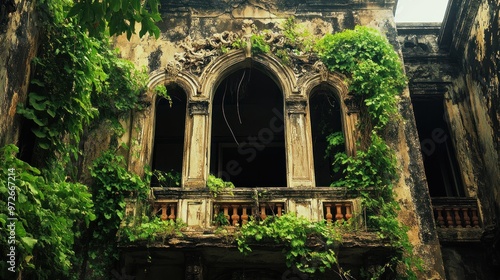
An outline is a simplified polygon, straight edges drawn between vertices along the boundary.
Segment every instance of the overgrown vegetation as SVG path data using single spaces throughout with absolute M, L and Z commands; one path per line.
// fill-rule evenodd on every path
M 154 170 L 152 175 L 158 184 L 163 187 L 180 187 L 181 183 L 181 173 L 173 170 L 167 172 L 159 170 Z
M 287 213 L 280 217 L 276 216 L 271 216 L 262 221 L 253 219 L 243 226 L 237 237 L 237 242 L 240 252 L 245 253 L 252 252 L 251 245 L 260 242 L 279 244 L 283 246 L 283 252 L 285 256 L 286 264 L 289 267 L 295 266 L 301 272 L 312 274 L 318 271 L 323 272 L 338 264 L 337 257 L 335 251 L 342 239 L 341 235 L 334 225 L 321 222 L 312 222 L 307 219 L 302 217 L 298 217 L 293 213 Z M 338 274 L 345 275 L 349 275 L 338 266 Z
M 89 225 L 91 221 L 95 220 L 94 207 L 90 192 L 86 186 L 79 183 L 66 181 L 64 177 L 50 180 L 43 176 L 40 170 L 16 158 L 18 148 L 12 144 L 0 148 L 0 205 L 1 209 L 0 218 L 0 242 L 4 256 L 10 253 L 10 246 L 15 247 L 15 271 L 22 271 L 23 278 L 30 279 L 69 279 L 73 268 L 78 258 L 73 249 L 76 240 L 81 239 L 81 233 L 78 229 Z M 2 258 L 0 265 L 2 279 L 9 279 L 8 275 L 12 273 L 6 269 L 12 265 L 6 263 L 7 258 Z M 12 230 L 15 234 L 15 239 L 10 238 Z M 10 177 L 14 179 L 6 179 Z
M 391 120 L 398 120 L 397 105 L 397 97 L 402 91 L 406 83 L 401 62 L 390 43 L 374 29 L 359 26 L 352 30 L 348 30 L 332 35 L 327 35 L 319 41 L 317 46 L 319 56 L 330 71 L 336 71 L 345 74 L 348 78 L 349 90 L 355 94 L 360 105 L 360 118 L 357 129 L 362 132 L 357 147 L 356 155 L 350 157 L 345 153 L 338 153 L 334 155 L 334 171 L 342 170 L 344 176 L 339 180 L 331 184 L 335 187 L 346 187 L 360 193 L 367 211 L 369 227 L 378 230 L 380 238 L 389 238 L 398 250 L 388 265 L 381 267 L 375 274 L 379 275 L 391 273 L 399 278 L 417 279 L 413 267 L 421 268 L 421 260 L 413 256 L 413 248 L 408 238 L 407 228 L 398 221 L 397 216 L 399 205 L 395 200 L 393 191 L 394 183 L 398 177 L 397 164 L 394 152 L 388 145 L 384 139 L 387 126 Z M 327 138 L 331 147 L 342 144 L 342 140 L 336 134 Z
M 115 138 L 111 145 L 116 144 L 116 138 L 124 131 L 120 124 L 121 118 L 129 115 L 131 111 L 144 109 L 149 104 L 142 99 L 146 90 L 147 75 L 144 70 L 136 70 L 132 63 L 119 58 L 117 52 L 111 49 L 109 34 L 134 33 L 133 19 L 144 23 L 139 35 L 149 32 L 158 36 L 158 28 L 151 23 L 159 19 L 156 0 L 144 2 L 132 0 L 123 5 L 123 1 L 93 1 L 77 2 L 62 0 L 48 0 L 39 2 L 36 10 L 41 28 L 39 52 L 33 62 L 34 74 L 27 103 L 18 107 L 18 113 L 31 122 L 30 126 L 35 137 L 35 148 L 31 161 L 36 168 L 16 158 L 17 147 L 10 145 L 1 149 L 0 205 L 4 205 L 0 215 L 2 252 L 7 253 L 8 243 L 6 227 L 10 213 L 6 213 L 8 197 L 16 197 L 15 208 L 16 261 L 16 274 L 28 279 L 109 279 L 117 255 L 116 246 L 116 233 L 124 214 L 125 198 L 131 196 L 144 198 L 149 186 L 148 177 L 144 180 L 126 170 L 124 160 L 113 151 L 104 153 L 92 166 L 92 183 L 85 185 L 78 182 L 81 174 L 86 172 L 78 169 L 82 164 L 82 138 L 99 124 L 106 124 Z M 0 262 L 2 278 L 7 278 L 7 263 L 4 258 Z M 15 178 L 16 188 L 4 180 L 8 176 Z M 73 18 L 67 14 L 70 10 L 80 12 L 79 16 Z M 123 25 L 117 24 L 121 17 Z
M 210 174 L 208 177 L 207 183 L 207 187 L 213 197 L 217 197 L 220 194 L 226 192 L 232 195 L 231 190 L 236 186 L 231 182 L 227 182 L 222 179 Z
M 374 29 L 359 26 L 354 29 L 326 35 L 315 44 L 303 38 L 294 19 L 290 18 L 283 24 L 283 33 L 286 39 L 284 48 L 273 51 L 287 64 L 292 54 L 300 54 L 316 52 L 321 60 L 330 71 L 342 73 L 348 77 L 349 91 L 354 93 L 360 108 L 360 116 L 357 129 L 361 132 L 355 156 L 349 156 L 344 152 L 334 152 L 334 173 L 342 172 L 342 178 L 332 183 L 332 187 L 346 187 L 360 193 L 364 206 L 367 210 L 369 227 L 376 230 L 381 238 L 388 238 L 398 251 L 390 262 L 372 273 L 365 273 L 366 277 L 374 279 L 382 275 L 405 279 L 417 279 L 412 268 L 421 268 L 421 260 L 413 256 L 413 248 L 408 238 L 407 228 L 398 221 L 397 216 L 399 205 L 395 200 L 393 191 L 394 183 L 398 178 L 397 164 L 395 155 L 384 139 L 387 127 L 390 122 L 399 118 L 397 107 L 397 97 L 407 83 L 400 60 L 390 43 Z M 243 227 L 242 235 L 256 236 L 259 227 L 268 234 L 273 233 L 268 238 L 280 240 L 278 233 L 267 228 L 269 225 L 252 224 L 252 227 Z M 327 136 L 328 146 L 326 152 L 328 157 L 335 151 L 337 146 L 345 144 L 341 133 L 335 133 Z M 251 40 L 258 52 L 266 52 L 269 48 L 264 39 L 266 33 L 261 33 Z M 301 263 L 296 263 L 297 267 L 301 267 Z M 254 240 L 259 241 L 261 237 Z
M 77 182 L 79 173 L 73 165 L 81 159 L 81 137 L 97 123 L 108 122 L 117 137 L 123 130 L 118 120 L 133 110 L 140 110 L 149 105 L 142 100 L 147 77 L 144 71 L 137 71 L 132 64 L 117 57 L 117 53 L 110 49 L 108 34 L 119 34 L 125 31 L 129 37 L 135 32 L 134 22 L 143 22 L 139 35 L 150 33 L 158 36 L 159 31 L 154 24 L 159 18 L 156 0 L 142 2 L 134 0 L 125 5 L 120 0 L 78 2 L 75 7 L 71 1 L 59 0 L 42 1 L 39 10 L 42 14 L 44 30 L 39 56 L 33 61 L 36 68 L 27 104 L 18 108 L 18 112 L 32 122 L 37 147 L 36 156 L 47 160 L 38 163 L 39 170 L 16 158 L 17 148 L 11 145 L 2 148 L 0 152 L 1 177 L 7 178 L 12 170 L 17 179 L 15 232 L 18 239 L 16 245 L 19 262 L 17 266 L 25 278 L 36 277 L 40 279 L 76 279 L 81 276 L 90 279 L 106 279 L 117 257 L 116 238 L 124 213 L 127 197 L 145 198 L 149 187 L 149 178 L 143 179 L 128 171 L 123 158 L 114 151 L 106 152 L 93 163 L 91 173 L 93 182 L 89 187 Z M 418 266 L 419 262 L 412 254 L 412 248 L 404 227 L 397 220 L 398 205 L 394 198 L 393 186 L 397 176 L 396 160 L 393 152 L 384 140 L 385 129 L 391 120 L 397 117 L 397 96 L 406 85 L 400 61 L 390 44 L 376 31 L 364 27 L 326 36 L 315 46 L 302 31 L 297 31 L 295 20 L 291 17 L 284 25 L 285 47 L 275 52 L 286 63 L 290 62 L 290 55 L 316 52 L 330 71 L 340 72 L 347 76 L 350 91 L 355 93 L 361 106 L 359 129 L 362 133 L 356 155 L 351 157 L 343 153 L 335 153 L 335 168 L 344 172 L 344 178 L 332 185 L 352 188 L 360 193 L 368 213 L 370 227 L 379 231 L 380 237 L 390 239 L 398 251 L 390 263 L 374 273 L 366 276 L 371 278 L 396 271 L 397 266 L 404 266 L 405 274 L 396 275 L 401 278 L 416 278 L 411 266 Z M 339 232 L 325 223 L 313 223 L 289 213 L 279 218 L 269 218 L 261 222 L 254 220 L 243 226 L 238 239 L 238 246 L 243 253 L 251 251 L 251 243 L 265 241 L 283 245 L 287 264 L 309 273 L 328 270 L 338 263 L 334 249 L 341 240 Z M 127 241 L 154 241 L 178 234 L 182 224 L 142 217 L 140 222 L 124 228 L 120 235 Z M 206 185 L 214 197 L 235 186 L 211 175 Z M 269 52 L 271 48 L 263 33 L 251 37 L 252 52 Z M 5 210 L 12 192 L 8 181 L 0 180 L 0 206 Z M 1 246 L 8 244 L 9 213 L 1 212 Z M 332 147 L 343 142 L 337 134 L 328 138 Z M 7 272 L 7 264 L 1 260 L 2 274 Z M 232 47 L 243 47 L 244 43 L 237 41 Z
M 163 220 L 158 217 L 151 218 L 144 214 L 139 221 L 132 221 L 132 222 L 125 220 L 126 225 L 120 229 L 119 237 L 123 240 L 120 241 L 130 243 L 144 241 L 149 243 L 161 241 L 163 244 L 167 238 L 175 236 L 182 237 L 183 235 L 181 230 L 186 226 L 181 220 L 174 221 L 172 220 Z

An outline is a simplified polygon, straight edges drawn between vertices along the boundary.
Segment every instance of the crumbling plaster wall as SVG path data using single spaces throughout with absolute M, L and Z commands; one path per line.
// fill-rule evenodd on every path
M 313 1 L 309 4 L 296 1 L 213 1 L 209 4 L 203 1 L 185 1 L 181 3 L 174 1 L 162 1 L 163 23 L 160 24 L 161 34 L 158 40 L 147 37 L 141 38 L 133 37 L 129 42 L 123 37 L 117 38 L 116 44 L 120 49 L 123 57 L 131 60 L 140 66 L 146 66 L 150 72 L 160 71 L 177 58 L 176 53 L 184 52 L 183 44 L 195 42 L 225 31 L 239 32 L 244 19 L 252 19 L 259 30 L 267 29 L 278 30 L 285 19 L 293 15 L 299 22 L 306 22 L 311 33 L 319 35 L 354 28 L 357 24 L 373 27 L 384 33 L 399 54 L 401 51 L 397 39 L 396 29 L 393 17 L 393 1 L 339 1 Z M 388 137 L 391 144 L 397 151 L 401 175 L 395 191 L 402 208 L 400 219 L 410 228 L 409 236 L 416 249 L 416 253 L 421 256 L 425 264 L 425 279 L 444 279 L 444 271 L 426 183 L 415 124 L 408 89 L 401 96 L 400 110 L 404 120 L 391 128 Z M 143 123 L 143 130 L 153 126 L 153 123 Z M 138 135 L 148 134 L 139 130 Z
M 0 31 L 0 147 L 12 143 L 17 144 L 19 139 L 20 123 L 20 118 L 16 113 L 17 104 L 26 100 L 30 74 L 30 67 L 31 59 L 35 56 L 38 43 L 38 31 L 36 25 L 36 18 L 33 12 L 36 2 L 32 1 L 23 0 L 19 1 L 15 1 L 15 11 L 7 15 L 6 23 Z
M 471 18 L 473 20 L 467 25 L 458 25 L 454 33 L 461 34 L 454 39 L 450 53 L 457 58 L 461 65 L 459 74 L 453 81 L 451 89 L 447 95 L 446 109 L 456 143 L 458 159 L 462 164 L 461 169 L 465 170 L 463 179 L 466 187 L 470 189 L 476 189 L 481 200 L 484 227 L 489 227 L 497 224 L 500 213 L 500 142 L 500 100 L 499 93 L 500 41 L 499 16 L 500 4 L 496 1 L 488 1 L 484 0 L 473 5 L 466 1 L 461 2 L 459 17 Z
M 399 35 L 398 39 L 402 47 L 411 93 L 414 98 L 418 98 L 420 94 L 433 95 L 444 95 L 445 119 L 450 131 L 460 169 L 466 196 L 479 198 L 484 233 L 482 237 L 483 243 L 469 248 L 467 254 L 475 254 L 474 259 L 483 260 L 475 264 L 466 262 L 472 258 L 459 249 L 464 245 L 443 244 L 443 256 L 448 279 L 462 279 L 465 275 L 462 270 L 467 269 L 467 274 L 490 275 L 495 268 L 498 270 L 498 241 L 499 237 L 498 220 L 500 199 L 499 195 L 500 175 L 499 155 L 500 111 L 499 86 L 499 61 L 500 57 L 499 42 L 499 3 L 494 1 L 479 1 L 455 0 L 452 5 L 457 5 L 455 10 L 448 18 L 453 26 L 451 43 L 443 43 L 444 39 L 439 37 L 439 26 L 423 25 L 404 25 L 398 26 Z M 481 276 L 477 279 L 488 279 Z M 458 271 L 453 267 L 461 267 Z

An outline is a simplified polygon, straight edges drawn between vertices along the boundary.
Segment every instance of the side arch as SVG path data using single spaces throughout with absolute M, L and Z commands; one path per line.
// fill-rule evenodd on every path
M 332 92 L 337 98 L 339 102 L 341 111 L 341 117 L 343 133 L 345 138 L 345 150 L 348 155 L 355 155 L 355 145 L 357 138 L 357 133 L 356 126 L 358 119 L 359 110 L 358 109 L 353 101 L 354 97 L 349 92 L 345 76 L 337 73 L 323 72 L 328 70 L 324 70 L 319 73 L 312 75 L 301 81 L 301 95 L 307 96 L 308 100 L 315 91 L 319 88 L 323 88 Z M 310 119 L 309 121 L 309 128 L 310 126 Z
M 188 73 L 184 72 L 169 73 L 164 70 L 160 70 L 151 73 L 148 84 L 148 90 L 146 93 L 147 100 L 151 103 L 150 106 L 142 111 L 134 112 L 131 118 L 128 143 L 129 147 L 128 166 L 130 170 L 142 176 L 144 175 L 145 166 L 151 167 L 152 163 L 155 129 L 156 102 L 157 95 L 154 88 L 159 85 L 176 85 L 180 87 L 186 95 L 187 101 L 195 94 L 198 87 L 198 79 L 194 76 Z M 184 135 L 184 156 L 186 152 L 187 142 L 187 134 Z M 189 120 L 186 116 L 186 128 Z M 183 169 L 184 171 L 185 162 L 183 162 Z

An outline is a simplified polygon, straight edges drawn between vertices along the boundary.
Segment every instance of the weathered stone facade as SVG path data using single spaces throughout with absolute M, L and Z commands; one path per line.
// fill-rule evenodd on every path
M 1 6 L 2 16 L 0 24 L 0 59 L 1 63 L 0 70 L 0 147 L 10 143 L 18 143 L 20 130 L 20 117 L 16 115 L 16 108 L 18 103 L 22 103 L 26 101 L 30 75 L 31 70 L 30 66 L 31 60 L 36 54 L 38 43 L 38 31 L 36 27 L 36 17 L 33 11 L 36 3 L 29 1 L 20 1 L 16 3 L 12 1 L 4 1 Z
M 269 54 L 254 54 L 250 48 L 250 35 L 263 30 L 271 30 L 266 38 L 273 48 L 279 47 L 283 22 L 292 15 L 314 36 L 350 29 L 357 25 L 374 27 L 384 34 L 404 60 L 409 83 L 399 100 L 399 111 L 404 118 L 390 129 L 388 140 L 397 153 L 400 176 L 395 192 L 401 207 L 400 220 L 411 229 L 408 233 L 416 254 L 424 260 L 424 271 L 419 273 L 420 279 L 491 279 L 498 271 L 498 242 L 500 235 L 497 220 L 500 214 L 500 186 L 499 144 L 500 134 L 499 67 L 499 4 L 494 1 L 451 0 L 450 9 L 443 25 L 396 25 L 393 16 L 396 0 L 299 1 L 243 0 L 186 1 L 164 0 L 161 7 L 163 19 L 160 39 L 118 37 L 115 42 L 123 57 L 149 69 L 151 88 L 162 84 L 184 96 L 185 120 L 180 152 L 182 181 L 180 188 L 155 188 L 155 210 L 165 218 L 180 218 L 189 225 L 187 236 L 153 248 L 139 246 L 123 248 L 123 273 L 143 279 L 189 279 L 306 279 L 304 275 L 285 267 L 279 247 L 263 247 L 245 258 L 216 234 L 212 223 L 216 210 L 242 218 L 253 210 L 295 212 L 314 221 L 325 219 L 327 214 L 352 215 L 363 228 L 363 212 L 356 194 L 319 186 L 316 180 L 310 105 L 312 96 L 322 90 L 338 98 L 341 129 L 346 136 L 346 153 L 355 154 L 357 111 L 350 101 L 351 96 L 341 74 L 327 72 L 317 58 L 295 54 L 290 64 L 283 63 L 272 50 Z M 222 170 L 216 165 L 224 165 L 231 171 L 240 167 L 220 160 L 229 141 L 220 140 L 220 147 L 214 148 L 217 139 L 230 136 L 215 131 L 213 117 L 219 109 L 214 101 L 226 80 L 246 69 L 253 69 L 270 80 L 257 81 L 276 88 L 281 104 L 267 126 L 258 130 L 261 142 L 267 135 L 283 137 L 282 143 L 272 143 L 285 151 L 283 185 L 257 188 L 237 188 L 232 195 L 211 196 L 205 187 L 209 173 Z M 0 124 L 0 145 L 19 142 L 20 119 L 15 114 L 16 104 L 26 100 L 30 69 L 29 62 L 36 52 L 36 31 L 28 14 L 34 4 L 23 1 L 17 5 L 17 12 L 10 15 L 6 31 L 0 34 L 1 60 L 7 63 L 0 68 L 1 109 Z M 142 175 L 145 167 L 155 165 L 155 139 L 159 104 L 153 90 L 148 95 L 153 105 L 132 117 L 126 127 L 131 127 L 120 139 L 130 147 L 128 160 L 130 170 Z M 373 234 L 365 232 L 355 236 L 346 236 L 339 254 L 341 264 L 358 276 L 359 268 L 380 264 L 391 252 L 390 244 L 376 240 Z M 105 134 L 84 139 L 89 162 L 103 142 L 110 142 Z M 449 161 L 445 169 L 451 174 L 432 173 L 436 162 Z M 246 49 L 230 49 L 237 40 L 248 42 Z M 282 118 L 282 130 L 278 124 Z

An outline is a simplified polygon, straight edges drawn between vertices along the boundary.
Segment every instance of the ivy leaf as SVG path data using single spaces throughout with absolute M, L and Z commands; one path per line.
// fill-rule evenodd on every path
M 31 254 L 33 248 L 38 241 L 39 240 L 29 237 L 26 236 L 21 238 L 21 242 L 23 243 L 25 249 Z

